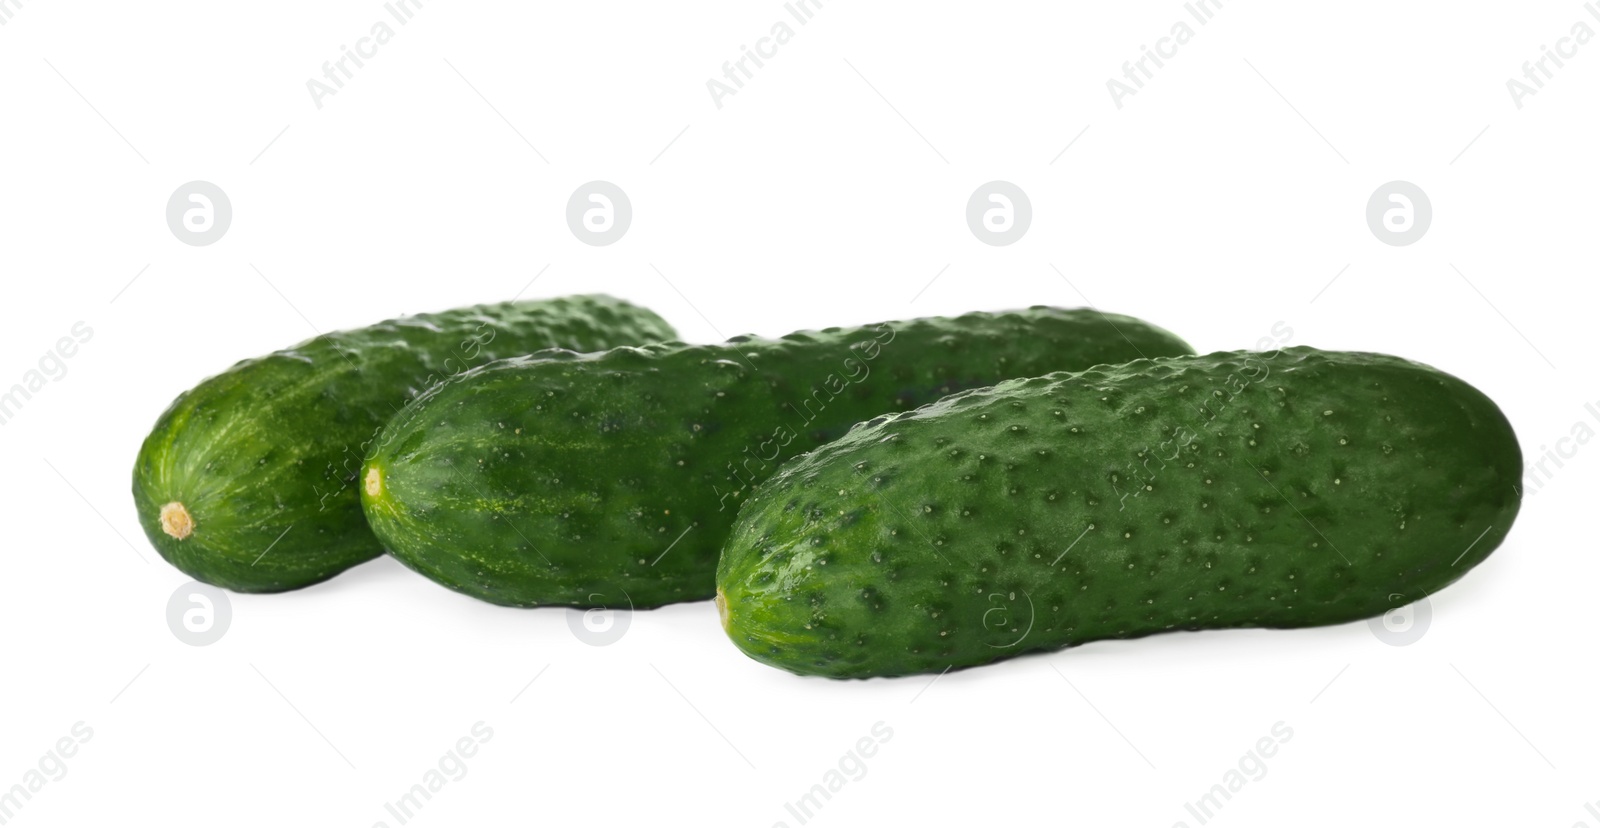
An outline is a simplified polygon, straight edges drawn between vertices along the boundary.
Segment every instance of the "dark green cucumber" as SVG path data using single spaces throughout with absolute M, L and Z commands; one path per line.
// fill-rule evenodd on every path
M 934 672 L 1102 639 L 1134 637 L 1169 630 L 1326 625 L 1371 617 L 1424 597 L 1459 578 L 1501 544 L 1518 512 L 1522 457 L 1513 431 L 1493 401 L 1454 376 L 1392 356 L 1295 349 L 1148 360 L 1009 382 L 947 398 L 913 412 L 875 418 L 836 441 L 784 466 L 745 503 L 720 561 L 717 600 L 728 635 L 752 658 L 801 674 L 858 678 Z
M 326 334 L 282 351 L 241 362 L 179 396 L 161 416 L 141 447 L 133 473 L 133 493 L 142 527 L 160 554 L 177 568 L 200 581 L 244 592 L 276 592 L 314 584 L 382 553 L 382 547 L 365 523 L 354 482 L 369 443 L 385 420 L 428 386 L 483 362 L 555 346 L 589 350 L 672 338 L 676 332 L 653 312 L 604 295 L 485 305 L 395 319 L 360 329 Z
M 445 586 L 498 604 L 645 607 L 712 597 L 717 556 L 742 498 L 785 459 L 837 437 L 856 422 L 884 411 L 909 409 L 955 391 L 1049 371 L 1193 351 L 1174 335 L 1137 320 L 1093 311 L 1040 308 L 798 333 L 773 341 L 742 336 L 722 345 L 663 344 L 585 355 L 555 352 L 487 365 L 439 385 L 392 419 L 366 465 L 362 497 L 370 525 L 396 558 Z

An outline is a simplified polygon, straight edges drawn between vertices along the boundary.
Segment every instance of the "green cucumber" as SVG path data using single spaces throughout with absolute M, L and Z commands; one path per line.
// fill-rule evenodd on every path
M 497 604 L 644 607 L 712 597 L 716 559 L 741 500 L 783 460 L 836 438 L 856 422 L 881 412 L 912 408 L 957 390 L 985 386 L 1005 378 L 1192 351 L 1178 337 L 1137 320 L 1093 311 L 1040 308 L 797 333 L 773 341 L 741 336 L 721 345 L 662 344 L 591 354 L 552 352 L 487 365 L 438 385 L 391 420 L 363 472 L 363 502 L 370 525 L 397 559 L 448 587 Z
M 275 592 L 311 585 L 383 553 L 382 547 L 365 523 L 354 482 L 369 442 L 386 419 L 431 384 L 482 362 L 555 346 L 589 350 L 672 338 L 676 332 L 653 312 L 614 298 L 595 295 L 477 306 L 395 319 L 364 328 L 322 335 L 288 349 L 239 363 L 179 396 L 161 416 L 140 449 L 132 479 L 139 520 L 152 544 L 167 561 L 197 580 L 243 592 Z
M 717 601 L 728 635 L 749 657 L 796 673 L 837 677 L 894 676 L 981 664 L 1029 652 L 1174 630 L 1327 625 L 1371 617 L 1422 598 L 1458 579 L 1500 545 L 1518 512 L 1521 453 L 1512 428 L 1492 401 L 1456 377 L 1397 357 L 1296 348 L 1266 353 L 1238 352 L 1151 360 L 1008 382 L 956 395 L 909 413 L 879 417 L 780 469 L 744 505 L 719 563 Z

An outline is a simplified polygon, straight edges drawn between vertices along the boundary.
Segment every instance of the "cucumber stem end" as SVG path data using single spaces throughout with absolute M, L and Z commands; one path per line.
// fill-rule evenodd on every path
M 181 541 L 192 535 L 195 527 L 195 521 L 186 508 L 181 502 L 174 501 L 162 506 L 159 513 L 159 520 L 163 531 L 171 537 Z

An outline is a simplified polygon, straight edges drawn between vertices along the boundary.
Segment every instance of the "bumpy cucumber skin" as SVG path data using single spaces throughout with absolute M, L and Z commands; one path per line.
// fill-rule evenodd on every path
M 495 603 L 516 606 L 558 605 L 644 608 L 712 597 L 717 557 L 742 499 L 784 460 L 841 435 L 854 423 L 883 412 L 909 409 L 961 389 L 985 386 L 1003 379 L 1151 356 L 1193 353 L 1178 337 L 1136 319 L 1091 311 L 1038 308 L 799 333 L 774 340 L 741 337 L 720 345 L 663 344 L 584 355 L 556 351 L 484 366 L 434 388 L 391 420 L 362 477 L 378 484 L 361 492 L 369 523 L 397 559 L 449 588 Z
M 718 602 L 729 637 L 752 658 L 796 673 L 844 678 L 937 672 L 1100 639 L 1135 637 L 1168 630 L 1326 625 L 1371 617 L 1427 596 L 1459 578 L 1501 544 L 1518 511 L 1521 452 L 1509 423 L 1491 400 L 1456 377 L 1392 356 L 1296 348 L 1264 354 L 1237 352 L 1154 360 L 1014 381 L 953 396 L 913 412 L 876 419 L 781 469 L 745 503 L 720 562 Z
M 161 416 L 140 449 L 133 474 L 133 493 L 140 522 L 153 546 L 174 566 L 200 581 L 242 592 L 277 592 L 311 585 L 383 553 L 361 513 L 355 480 L 368 445 L 384 421 L 429 385 L 486 361 L 555 346 L 586 349 L 670 339 L 676 332 L 653 312 L 607 296 L 594 295 L 483 305 L 395 319 L 364 328 L 327 334 L 282 351 L 241 362 L 179 396 Z M 181 501 L 193 520 L 193 533 L 180 540 L 164 531 L 159 515 L 164 504 Z

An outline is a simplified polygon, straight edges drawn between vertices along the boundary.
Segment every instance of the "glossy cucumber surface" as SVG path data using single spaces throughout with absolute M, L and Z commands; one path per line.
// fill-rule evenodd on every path
M 1182 339 L 1139 320 L 1092 311 L 1037 308 L 802 332 L 776 339 L 741 337 L 719 345 L 661 344 L 589 354 L 552 352 L 490 364 L 440 384 L 391 420 L 363 472 L 363 503 L 371 526 L 397 559 L 448 587 L 498 604 L 645 607 L 712 597 L 717 557 L 741 501 L 784 460 L 842 435 L 851 425 L 881 413 L 910 409 L 953 392 L 1005 379 L 1151 356 L 1192 353 Z
M 360 329 L 330 333 L 260 358 L 245 360 L 179 396 L 161 416 L 140 449 L 133 472 L 133 495 L 141 524 L 152 545 L 174 566 L 200 581 L 244 592 L 274 592 L 311 585 L 383 553 L 361 512 L 355 481 L 362 459 L 381 424 L 428 386 L 483 362 L 555 346 L 588 350 L 673 338 L 675 331 L 652 311 L 606 296 L 576 296 L 546 300 L 502 303 L 399 318 Z
M 1173 630 L 1326 625 L 1372 617 L 1422 598 L 1458 579 L 1500 545 L 1518 513 L 1522 457 L 1512 428 L 1495 404 L 1473 386 L 1434 369 L 1391 356 L 1295 348 L 1271 353 L 1235 352 L 1151 360 L 1008 382 L 944 399 L 912 412 L 878 418 L 782 468 L 744 505 L 720 561 L 717 600 L 728 635 L 748 656 L 795 673 L 836 677 L 891 676 L 981 664 L 1033 651 Z

